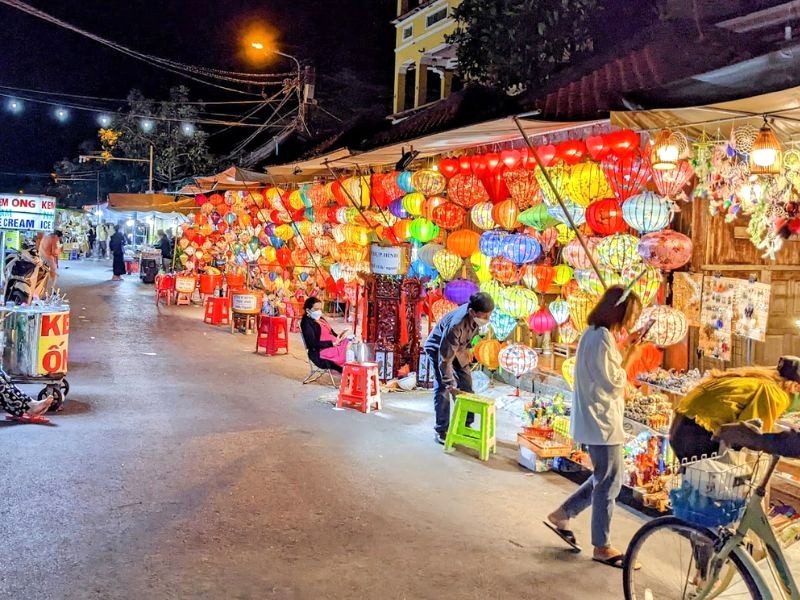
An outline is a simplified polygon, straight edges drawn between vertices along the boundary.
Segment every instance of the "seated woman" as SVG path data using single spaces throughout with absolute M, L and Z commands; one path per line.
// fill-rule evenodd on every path
M 682 460 L 711 454 L 719 450 L 719 442 L 712 438 L 722 426 L 754 419 L 761 419 L 765 432 L 771 432 L 775 423 L 790 405 L 790 394 L 800 390 L 800 358 L 786 356 L 780 359 L 777 368 L 759 367 L 747 367 L 723 371 L 712 371 L 711 376 L 692 390 L 679 404 L 670 432 L 670 442 L 677 457 Z
M 330 369 L 341 373 L 346 360 L 347 342 L 344 340 L 349 330 L 337 334 L 322 316 L 322 303 L 317 297 L 308 297 L 303 306 L 305 313 L 300 322 L 301 331 L 307 350 L 309 358 L 313 364 L 322 369 Z

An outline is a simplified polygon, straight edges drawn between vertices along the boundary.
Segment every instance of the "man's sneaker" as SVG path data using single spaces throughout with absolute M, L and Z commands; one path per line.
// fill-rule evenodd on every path
M 445 444 L 447 433 L 442 433 L 436 432 L 435 435 L 435 440 L 437 444 L 443 445 Z
M 30 416 L 39 416 L 44 414 L 50 407 L 53 401 L 53 396 L 49 396 L 43 400 L 39 401 L 34 401 L 29 403 L 29 407 L 27 413 Z

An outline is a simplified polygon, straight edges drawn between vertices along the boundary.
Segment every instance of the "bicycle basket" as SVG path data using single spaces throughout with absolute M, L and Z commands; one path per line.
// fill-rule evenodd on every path
M 725 454 L 683 463 L 673 471 L 676 473 L 671 485 L 670 496 L 674 515 L 688 522 L 710 528 L 724 526 L 739 520 L 744 510 L 751 491 L 757 480 L 758 473 L 768 462 L 768 457 L 746 452 L 727 451 Z

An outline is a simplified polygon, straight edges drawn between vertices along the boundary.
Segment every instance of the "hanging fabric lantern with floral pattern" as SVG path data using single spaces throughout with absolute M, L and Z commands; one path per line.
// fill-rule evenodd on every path
M 580 290 L 570 295 L 567 299 L 571 320 L 576 329 L 580 332 L 586 329 L 588 316 L 599 300 L 600 296 Z
M 442 298 L 435 301 L 431 306 L 432 317 L 434 322 L 438 322 L 447 314 L 458 308 L 458 305 L 446 299 Z
M 541 231 L 537 231 L 531 228 L 526 231 L 533 231 L 533 236 L 540 244 L 544 253 L 549 252 L 556 244 L 558 242 L 559 232 L 555 227 L 549 227 Z
M 462 226 L 464 222 L 466 213 L 464 209 L 453 203 L 449 202 L 444 202 L 433 209 L 431 215 L 431 220 L 437 225 L 443 229 L 448 230 L 456 229 Z
M 495 309 L 490 316 L 490 327 L 498 340 L 505 340 L 513 332 L 517 325 L 517 319 L 499 309 Z
M 475 175 L 471 174 L 458 174 L 448 181 L 447 188 L 448 198 L 452 201 L 461 206 L 469 209 L 481 202 L 488 202 L 490 198 L 488 193 L 481 179 Z
M 649 161 L 633 155 L 622 158 L 607 159 L 602 162 L 602 167 L 613 193 L 621 204 L 630 197 L 639 193 L 645 189 L 652 176 L 652 172 Z
M 496 256 L 491 259 L 490 264 L 490 271 L 496 280 L 505 284 L 509 284 L 516 283 L 519 279 L 520 273 L 517 267 L 513 262 L 502 256 Z
M 688 332 L 688 322 L 686 316 L 680 311 L 671 307 L 661 305 L 644 308 L 634 329 L 639 329 L 651 321 L 655 322 L 645 337 L 645 341 L 652 343 L 659 347 L 666 347 L 680 343 L 686 336 Z
M 638 253 L 645 262 L 661 270 L 670 271 L 680 268 L 691 260 L 693 247 L 691 239 L 680 233 L 670 230 L 664 230 L 644 235 L 638 245 Z
M 539 305 L 538 297 L 536 293 L 530 290 L 520 286 L 512 286 L 504 290 L 501 294 L 498 306 L 502 311 L 517 319 L 526 319 L 534 312 L 538 309 Z
M 541 256 L 541 246 L 533 237 L 522 234 L 512 234 L 505 238 L 501 251 L 501 255 L 514 263 L 518 265 L 534 262 Z
M 636 293 L 644 307 L 649 306 L 656 298 L 663 279 L 662 273 L 654 267 L 647 264 L 636 265 L 622 272 L 623 282 L 627 287 L 633 281 L 632 292 Z
M 623 218 L 629 226 L 643 234 L 664 229 L 670 222 L 672 215 L 671 203 L 664 198 L 652 192 L 644 192 L 628 198 L 622 206 Z
M 538 280 L 535 275 L 534 270 L 536 266 L 531 264 L 527 264 L 522 267 L 520 271 L 521 275 L 520 280 L 528 289 L 535 290 L 538 286 Z
M 491 258 L 502 255 L 501 254 L 504 242 L 509 233 L 502 231 L 493 230 L 491 231 L 487 231 L 481 234 L 479 246 L 481 252 L 485 255 Z
M 491 370 L 496 370 L 499 366 L 499 360 L 498 355 L 502 348 L 501 342 L 496 339 L 485 339 L 478 342 L 474 349 L 474 355 L 477 361 L 483 366 Z
M 531 330 L 537 334 L 542 335 L 554 329 L 557 324 L 555 319 L 546 307 L 542 307 L 529 317 L 528 324 Z
M 548 308 L 550 313 L 553 317 L 558 325 L 565 323 L 570 317 L 568 301 L 558 298 L 549 303 Z
M 429 169 L 424 169 L 419 171 L 414 172 L 411 178 L 412 186 L 419 192 L 427 196 L 431 196 L 440 194 L 444 192 L 447 186 L 447 180 L 440 172 Z
M 682 191 L 691 180 L 694 175 L 694 171 L 688 160 L 679 160 L 676 168 L 671 170 L 657 170 L 653 171 L 653 179 L 659 193 L 664 196 L 671 199 L 676 199 L 680 196 Z
M 496 224 L 493 218 L 493 211 L 494 205 L 490 202 L 481 202 L 472 207 L 470 214 L 473 224 L 477 227 L 484 230 L 490 230 L 494 228 Z
M 614 198 L 606 198 L 595 201 L 586 208 L 586 221 L 590 228 L 596 233 L 602 236 L 625 232 L 627 225 L 623 217 L 622 205 Z
M 553 185 L 560 196 L 563 198 L 568 194 L 568 190 L 570 167 L 563 164 L 547 168 L 547 172 Z M 534 172 L 545 202 L 549 205 L 557 205 L 557 200 L 550 186 L 547 182 L 541 169 L 536 169 Z
M 548 210 L 549 206 L 542 203 L 534 206 L 524 211 L 518 215 L 517 220 L 524 225 L 531 227 L 539 231 L 542 231 L 560 222 L 551 216 Z
M 433 259 L 433 265 L 445 281 L 448 281 L 455 278 L 463 264 L 463 259 L 456 254 L 446 249 L 438 251 Z
M 579 206 L 586 207 L 594 200 L 609 196 L 612 192 L 605 175 L 600 165 L 594 162 L 589 161 L 578 164 L 571 168 L 568 186 L 568 197 Z
M 575 327 L 571 320 L 559 326 L 558 331 L 558 339 L 559 343 L 567 344 L 571 344 L 577 341 L 581 333 Z
M 499 352 L 498 359 L 500 367 L 512 374 L 517 378 L 532 371 L 537 367 L 538 361 L 538 353 L 531 347 L 521 344 L 508 344 Z
M 511 196 L 519 210 L 523 211 L 542 201 L 539 193 L 539 185 L 536 179 L 534 172 L 524 168 L 507 169 L 503 174 L 506 185 Z
M 638 252 L 639 239 L 629 234 L 615 234 L 602 239 L 597 246 L 597 253 L 600 264 L 607 266 L 620 271 L 640 262 L 641 258 Z
M 569 265 L 575 269 L 587 269 L 592 268 L 591 262 L 589 258 L 578 240 L 576 239 L 569 242 L 562 250 L 562 257 Z M 587 238 L 586 244 L 592 254 L 594 259 L 597 260 L 597 248 L 600 238 Z

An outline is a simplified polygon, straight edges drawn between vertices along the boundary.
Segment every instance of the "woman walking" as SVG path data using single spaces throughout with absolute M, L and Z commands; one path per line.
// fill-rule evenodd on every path
M 120 231 L 119 225 L 115 225 L 114 228 L 115 233 L 111 237 L 109 241 L 109 248 L 113 257 L 113 275 L 112 280 L 117 281 L 121 280 L 121 276 L 125 274 L 124 253 L 125 237 Z
M 571 425 L 572 436 L 575 442 L 586 445 L 593 464 L 593 475 L 555 511 L 549 515 L 545 524 L 577 551 L 581 550 L 570 527 L 570 520 L 591 506 L 591 542 L 594 547 L 593 560 L 618 568 L 623 567 L 623 552 L 613 547 L 610 541 L 610 525 L 616 498 L 621 490 L 623 475 L 623 442 L 624 391 L 627 379 L 626 369 L 641 354 L 639 333 L 630 334 L 619 349 L 615 336 L 632 329 L 639 315 L 641 307 L 638 297 L 618 285 L 608 289 L 588 317 L 588 327 L 583 333 L 577 349 Z

